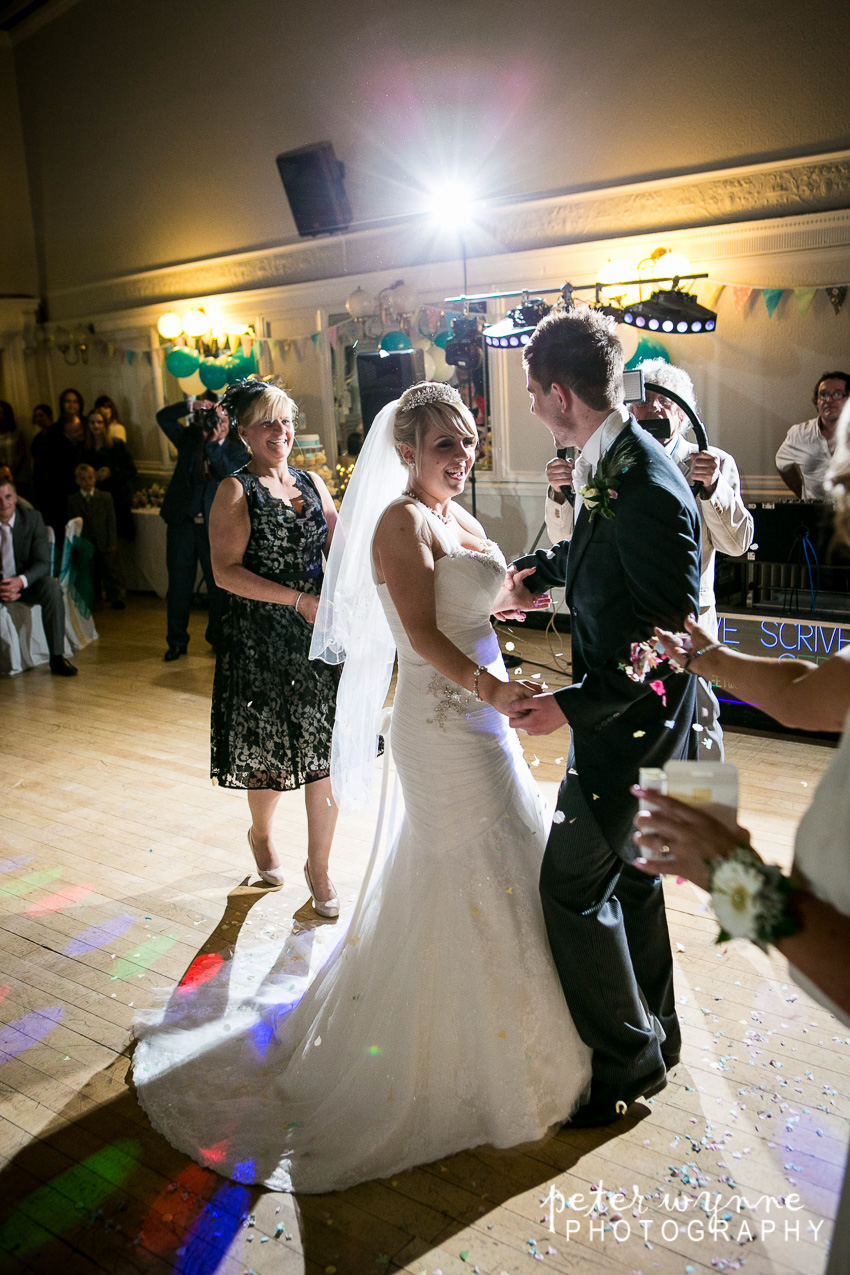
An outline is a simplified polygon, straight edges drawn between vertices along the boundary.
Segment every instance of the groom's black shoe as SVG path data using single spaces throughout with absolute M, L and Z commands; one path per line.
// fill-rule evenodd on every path
M 666 1085 L 666 1068 L 661 1066 L 641 1079 L 612 1083 L 592 1079 L 589 1101 L 577 1111 L 566 1124 L 566 1128 L 580 1128 L 601 1127 L 615 1122 L 639 1097 L 648 1098 L 660 1092 Z

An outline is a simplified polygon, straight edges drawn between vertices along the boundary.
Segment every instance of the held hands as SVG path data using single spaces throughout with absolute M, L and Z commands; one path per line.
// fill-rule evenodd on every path
M 708 497 L 713 493 L 720 475 L 720 463 L 717 457 L 710 453 L 701 451 L 693 455 L 691 459 L 691 465 L 689 478 L 691 482 L 701 482 L 703 486 L 702 494 Z
M 102 466 L 97 469 L 95 476 L 96 482 L 107 481 L 111 476 L 111 470 L 106 466 Z
M 651 806 L 650 810 L 638 812 L 635 817 L 635 840 L 646 856 L 634 861 L 634 866 L 650 875 L 672 873 L 685 878 L 707 891 L 710 887 L 709 864 L 714 860 L 726 858 L 737 845 L 749 845 L 749 833 L 741 827 L 732 830 L 719 820 L 695 807 L 673 798 L 634 786 L 630 791 Z
M 552 491 L 552 497 L 558 505 L 565 503 L 566 498 L 560 489 L 564 487 L 572 488 L 573 484 L 574 461 L 557 457 L 547 464 L 545 472 L 549 486 Z
M 510 725 L 516 729 L 520 729 L 531 735 L 545 735 L 553 732 L 566 724 L 567 718 L 559 707 L 553 693 L 538 694 L 530 698 L 516 696 L 510 708 Z
M 13 602 L 19 599 L 23 591 L 23 579 L 19 576 L 15 576 L 0 580 L 0 602 Z
M 548 593 L 536 596 L 532 594 L 524 586 L 523 581 L 537 569 L 533 567 L 519 571 L 513 563 L 508 569 L 503 586 L 494 602 L 492 614 L 500 621 L 512 620 L 522 622 L 525 618 L 525 612 L 532 610 L 548 609 L 553 603 Z
M 490 675 L 485 686 L 479 683 L 479 688 L 483 698 L 493 707 L 506 716 L 510 715 L 515 705 L 519 703 L 526 703 L 539 689 L 535 683 L 529 681 L 509 682 L 504 682 Z

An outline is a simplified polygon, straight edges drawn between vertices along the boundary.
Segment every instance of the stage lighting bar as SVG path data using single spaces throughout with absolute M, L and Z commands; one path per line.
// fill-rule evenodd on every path
M 679 335 L 713 332 L 716 328 L 717 313 L 699 304 L 696 296 L 675 288 L 654 292 L 649 299 L 623 308 L 620 321 L 637 329 Z

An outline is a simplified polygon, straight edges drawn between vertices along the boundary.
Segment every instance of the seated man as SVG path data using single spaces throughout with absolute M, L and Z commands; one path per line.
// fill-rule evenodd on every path
M 828 372 L 819 377 L 812 397 L 818 413 L 816 417 L 791 427 L 776 454 L 775 464 L 786 486 L 801 500 L 827 500 L 824 482 L 828 466 L 835 448 L 835 438 L 838 419 L 850 392 L 850 374 L 843 372 Z
M 11 602 L 21 602 L 29 606 L 40 605 L 50 658 L 50 672 L 58 676 L 76 676 L 78 669 L 64 657 L 65 609 L 63 595 L 59 582 L 50 575 L 50 547 L 41 513 L 18 505 L 15 484 L 9 477 L 1 477 L 0 485 L 0 605 Z

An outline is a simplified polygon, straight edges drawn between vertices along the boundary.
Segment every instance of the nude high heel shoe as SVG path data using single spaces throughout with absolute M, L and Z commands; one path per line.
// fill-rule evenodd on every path
M 263 880 L 269 885 L 281 887 L 284 885 L 284 872 L 282 867 L 265 870 L 261 869 L 257 863 L 252 836 L 252 830 L 249 829 L 247 835 L 248 843 L 252 853 L 258 873 Z
M 316 898 L 309 872 L 309 864 L 305 863 L 304 870 L 305 878 L 311 893 L 314 910 L 322 916 L 329 918 L 337 918 L 340 910 L 339 899 L 334 895 L 325 900 L 320 900 Z

